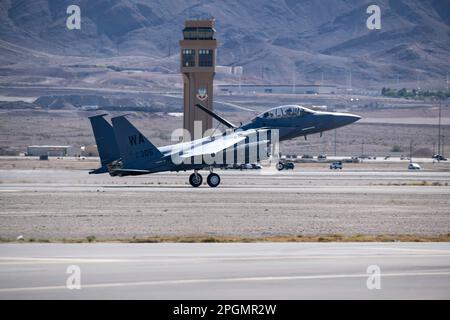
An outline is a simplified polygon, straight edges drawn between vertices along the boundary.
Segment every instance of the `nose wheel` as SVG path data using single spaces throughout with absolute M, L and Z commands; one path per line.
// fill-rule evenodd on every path
M 207 178 L 207 182 L 210 187 L 217 187 L 220 183 L 221 180 L 219 175 L 215 173 L 210 173 Z
M 190 184 L 194 187 L 199 187 L 202 183 L 203 180 L 201 175 L 200 174 L 195 172 L 196 173 L 191 174 L 189 178 L 189 180 Z
M 278 171 L 282 171 L 284 168 L 284 164 L 282 162 L 278 162 L 280 163 L 277 163 L 276 167 Z

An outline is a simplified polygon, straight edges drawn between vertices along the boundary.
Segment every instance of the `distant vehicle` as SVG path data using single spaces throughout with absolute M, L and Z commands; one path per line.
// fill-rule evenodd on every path
M 440 161 L 448 161 L 446 160 L 448 159 L 443 156 L 439 154 L 435 154 L 431 157 L 434 159 Z
M 318 160 L 326 160 L 327 159 L 327 155 L 325 154 L 320 155 L 318 156 Z
M 342 162 L 340 161 L 336 162 L 333 162 L 330 166 L 330 170 L 336 169 L 335 170 L 339 169 L 342 170 L 343 166 Z
M 390 156 L 387 156 L 383 159 L 386 160 L 390 159 Z
M 229 165 L 224 167 L 224 169 L 232 169 L 239 170 L 256 169 L 261 169 L 262 167 L 261 165 L 257 164 L 253 164 L 247 163 L 249 164 L 235 164 Z
M 305 154 L 306 155 L 302 155 L 301 158 L 304 159 L 312 159 L 313 157 L 313 156 Z
M 293 170 L 295 166 L 294 163 L 290 162 L 279 162 L 276 167 L 278 171 L 279 170 L 280 171 L 285 170 L 289 170 L 287 169 Z
M 361 159 L 357 157 L 352 156 L 354 157 L 344 159 L 342 162 L 349 163 L 360 163 L 361 161 Z
M 421 166 L 419 164 L 415 163 L 411 163 L 413 162 L 409 163 L 408 168 L 410 170 L 421 170 Z

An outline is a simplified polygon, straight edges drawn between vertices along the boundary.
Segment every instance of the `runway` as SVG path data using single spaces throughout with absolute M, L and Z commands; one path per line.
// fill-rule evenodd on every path
M 0 244 L 0 299 L 450 299 L 450 243 L 258 243 L 246 244 L 130 244 L 102 243 L 95 244 Z M 68 289 L 66 285 L 69 275 L 65 272 L 71 264 L 80 267 L 80 289 Z M 367 272 L 379 267 L 380 275 Z

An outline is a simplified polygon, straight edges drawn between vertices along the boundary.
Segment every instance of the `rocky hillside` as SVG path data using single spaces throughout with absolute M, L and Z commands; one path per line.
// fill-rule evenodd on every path
M 296 82 L 319 82 L 323 74 L 325 81 L 345 86 L 347 74 L 351 69 L 354 87 L 360 84 L 371 86 L 375 83 L 382 85 L 395 83 L 398 74 L 400 81 L 433 80 L 442 82 L 450 68 L 450 0 L 382 0 L 374 1 L 381 7 L 382 21 L 382 30 L 370 30 L 366 29 L 367 6 L 375 2 L 371 0 L 329 0 L 325 1 L 309 0 L 248 0 L 244 1 L 228 0 L 150 0 L 0 0 L 0 76 L 26 63 L 50 63 L 58 57 L 81 56 L 100 59 L 117 56 L 133 56 L 161 67 L 176 71 L 178 67 L 178 44 L 184 19 L 215 17 L 219 40 L 218 61 L 219 65 L 244 65 L 244 75 L 253 81 L 290 83 L 295 75 Z M 69 4 L 77 4 L 81 7 L 82 29 L 69 31 L 66 27 L 66 9 Z

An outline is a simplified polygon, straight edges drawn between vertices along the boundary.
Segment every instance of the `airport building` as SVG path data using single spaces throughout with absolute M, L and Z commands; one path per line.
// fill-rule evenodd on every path
M 32 146 L 28 146 L 27 149 L 27 156 L 60 156 L 58 157 L 67 156 L 72 156 L 79 155 L 80 151 L 80 149 L 70 146 L 60 146 L 40 145 L 36 145 Z
M 202 128 L 201 135 L 206 130 L 212 128 L 212 118 L 194 105 L 199 103 L 209 110 L 213 110 L 213 79 L 215 74 L 217 41 L 215 37 L 214 20 L 187 20 L 183 32 L 183 40 L 180 40 L 180 48 L 181 52 L 180 59 L 180 70 L 183 78 L 184 86 L 184 129 L 188 130 L 193 138 L 194 130 L 194 121 L 202 121 Z
M 245 85 L 218 85 L 217 87 L 219 94 L 234 94 L 238 93 L 251 94 L 259 93 L 272 94 L 336 94 L 336 86 L 328 85 L 264 85 L 251 85 L 247 84 Z
M 88 145 L 86 146 L 82 146 L 81 149 L 81 154 L 82 156 L 91 157 L 97 157 L 99 156 L 99 152 L 98 151 L 97 145 Z

